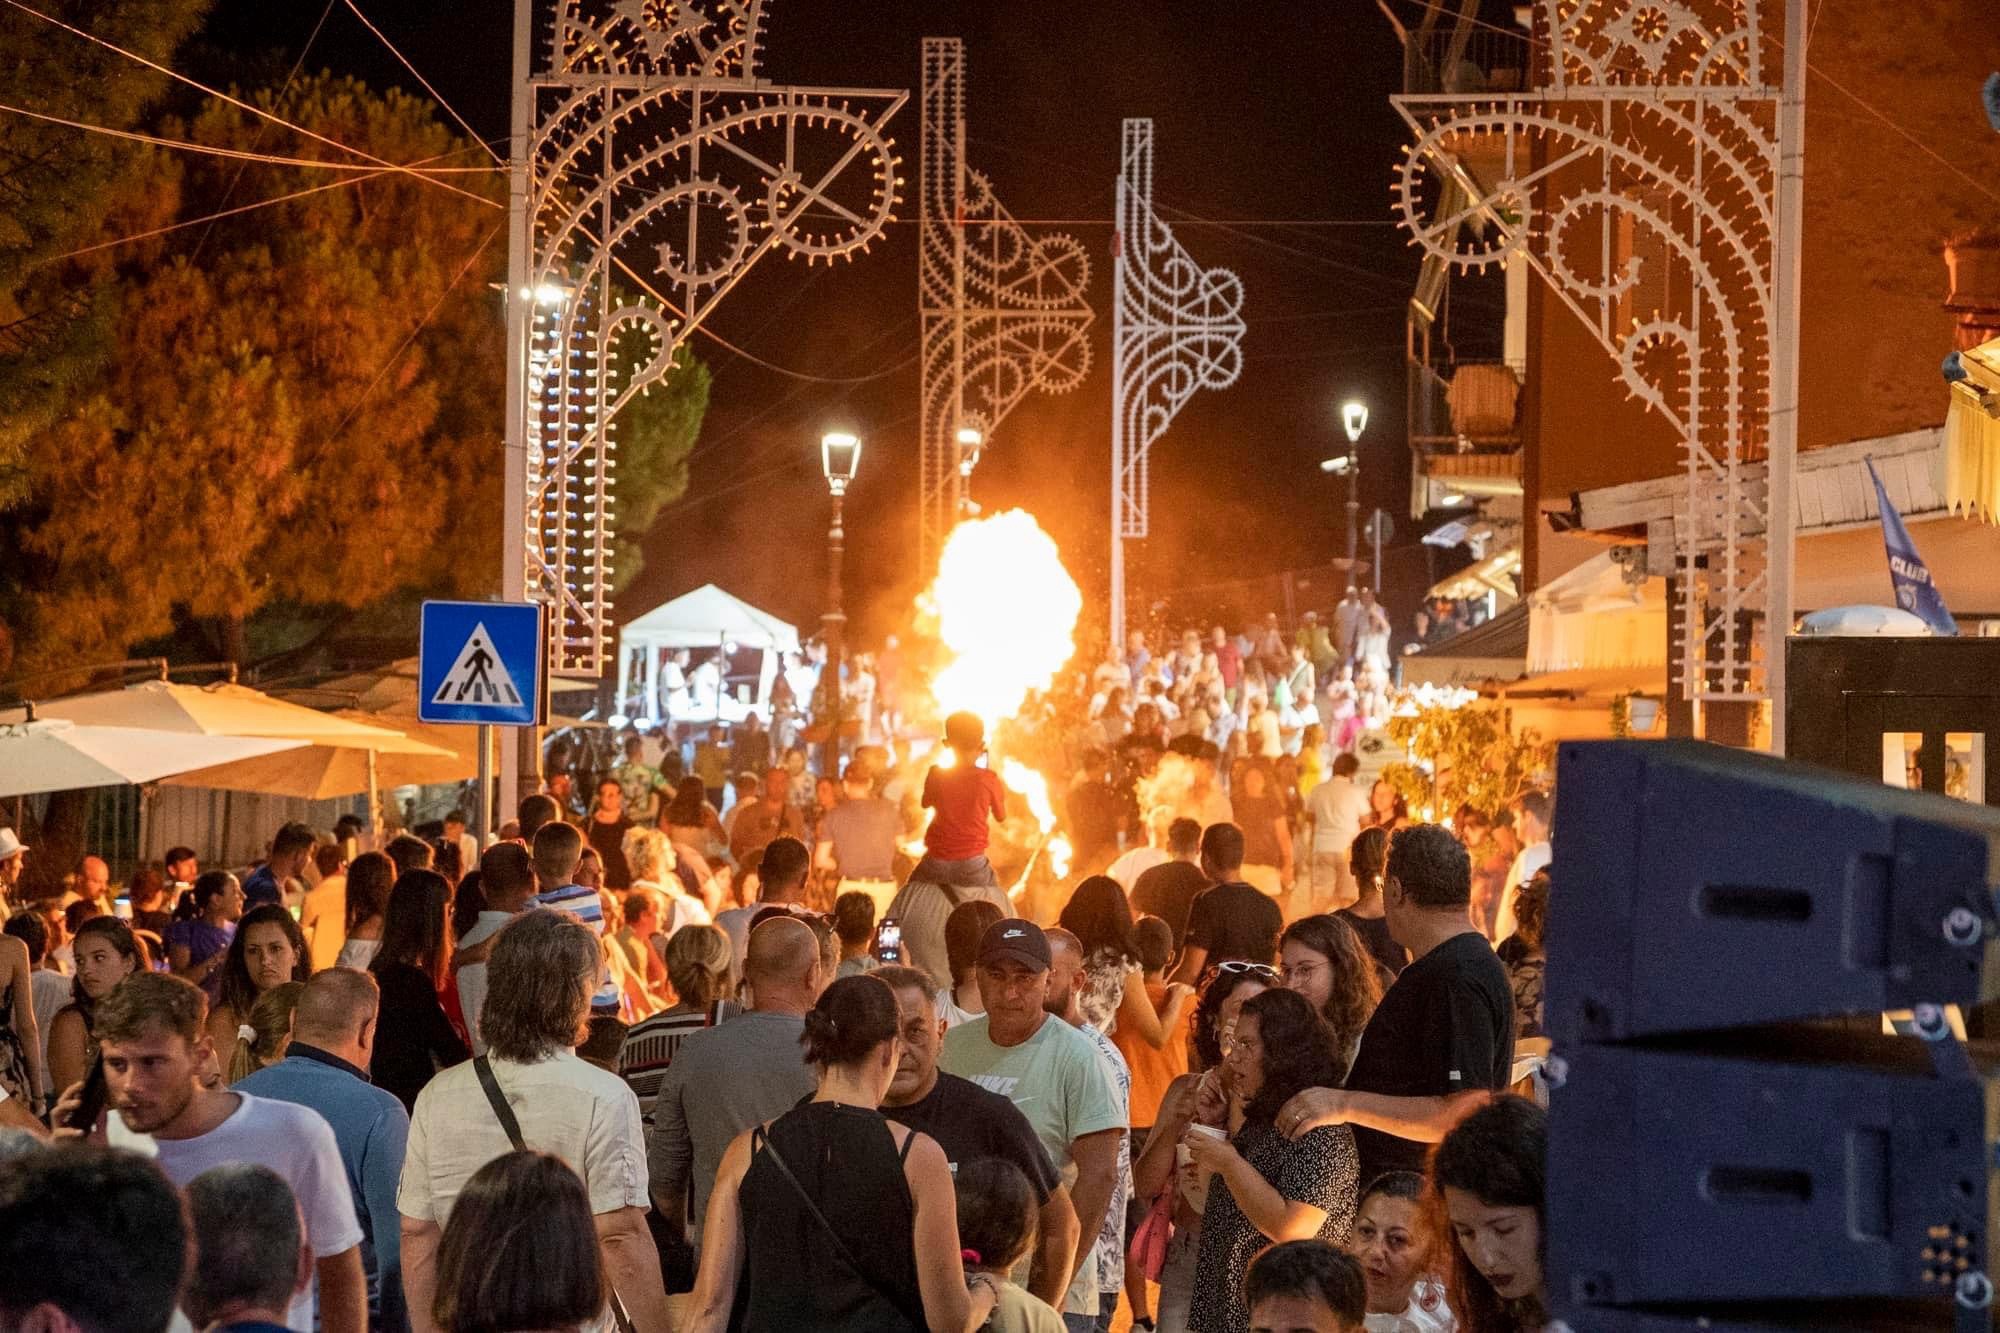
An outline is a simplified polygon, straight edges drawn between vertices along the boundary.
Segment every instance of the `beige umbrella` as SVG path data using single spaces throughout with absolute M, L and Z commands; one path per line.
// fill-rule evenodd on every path
M 319 799 L 371 791 L 370 773 L 378 755 L 442 761 L 456 758 L 450 750 L 410 738 L 395 728 L 303 707 L 230 682 L 199 686 L 161 681 L 148 681 L 121 689 L 57 699 L 39 707 L 43 714 L 101 726 L 139 728 L 218 736 L 285 738 L 301 742 L 297 748 L 279 753 L 206 766 L 168 778 L 169 783 Z
M 384 787 L 458 781 L 476 774 L 476 757 L 469 760 L 449 749 L 366 721 L 367 715 L 344 712 L 328 715 L 360 722 L 372 732 L 383 732 L 386 738 L 361 749 L 349 744 L 306 743 L 290 751 L 244 759 L 177 774 L 163 780 L 166 785 L 229 789 L 318 800 L 358 794 Z
M 150 783 L 192 767 L 263 758 L 302 745 L 296 740 L 226 736 L 204 736 L 136 728 L 83 725 L 64 719 L 34 719 L 0 724 L 0 797 L 82 788 Z

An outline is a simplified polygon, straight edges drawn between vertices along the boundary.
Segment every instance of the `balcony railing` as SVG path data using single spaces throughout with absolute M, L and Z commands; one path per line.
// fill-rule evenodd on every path
M 1404 89 L 1408 94 L 1453 94 L 1518 92 L 1526 87 L 1532 47 L 1527 32 L 1502 31 L 1463 20 L 1447 19 L 1429 30 L 1412 29 L 1405 43 Z

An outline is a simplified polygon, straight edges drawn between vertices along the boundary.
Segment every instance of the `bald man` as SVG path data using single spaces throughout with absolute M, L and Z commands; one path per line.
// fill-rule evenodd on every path
M 347 968 L 331 968 L 312 974 L 299 998 L 293 1021 L 293 1037 L 283 1059 L 239 1081 L 235 1090 L 311 1108 L 325 1118 L 333 1131 L 362 1233 L 361 1257 L 368 1284 L 369 1328 L 406 1329 L 400 1261 L 400 1219 L 395 1202 L 409 1128 L 408 1115 L 397 1096 L 371 1085 L 367 1075 L 376 1029 L 380 993 L 372 974 Z
M 113 905 L 109 887 L 109 869 L 105 861 L 94 855 L 87 855 L 81 860 L 75 896 L 95 903 L 106 913 L 113 911 Z
M 724 1152 L 740 1132 L 784 1113 L 815 1090 L 815 1076 L 800 1054 L 803 1018 L 821 988 L 822 968 L 816 935 L 804 922 L 782 916 L 762 923 L 749 932 L 744 975 L 754 997 L 751 1009 L 719 1026 L 695 1032 L 682 1043 L 667 1071 L 656 1100 L 648 1154 L 650 1189 L 656 1209 L 670 1221 L 685 1219 L 692 1184 L 691 1235 L 696 1235 Z

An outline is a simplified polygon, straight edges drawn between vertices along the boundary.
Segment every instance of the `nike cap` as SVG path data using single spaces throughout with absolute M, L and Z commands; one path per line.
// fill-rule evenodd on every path
M 1047 938 L 1040 927 L 1024 919 L 1009 918 L 993 923 L 982 938 L 976 961 L 982 965 L 1003 961 L 1013 961 L 1037 971 L 1048 971 L 1052 965 L 1052 957 Z

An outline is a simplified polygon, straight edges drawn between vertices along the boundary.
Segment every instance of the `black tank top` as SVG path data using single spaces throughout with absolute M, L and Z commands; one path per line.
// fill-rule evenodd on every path
M 799 1333 L 807 1329 L 833 1333 L 923 1333 L 927 1328 L 917 1276 L 913 1237 L 914 1205 L 903 1170 L 913 1133 L 899 1152 L 886 1118 L 872 1110 L 830 1102 L 809 1102 L 772 1122 L 765 1143 L 757 1144 L 739 1191 L 746 1254 L 730 1326 L 738 1333 Z M 794 1185 L 769 1156 L 775 1147 L 798 1184 Z M 812 1199 L 838 1239 L 813 1215 L 800 1190 Z

